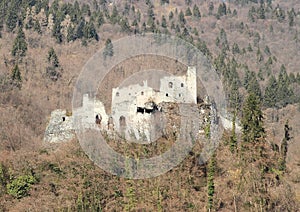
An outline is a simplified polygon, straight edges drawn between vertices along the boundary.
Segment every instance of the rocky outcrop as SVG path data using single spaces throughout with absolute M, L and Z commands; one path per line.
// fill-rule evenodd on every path
M 51 113 L 51 117 L 47 127 L 45 131 L 44 140 L 45 142 L 56 143 L 61 142 L 68 141 L 74 138 L 75 138 L 75 133 L 73 123 L 73 118 L 71 114 L 70 114 L 65 110 L 57 109 L 59 110 L 55 110 Z

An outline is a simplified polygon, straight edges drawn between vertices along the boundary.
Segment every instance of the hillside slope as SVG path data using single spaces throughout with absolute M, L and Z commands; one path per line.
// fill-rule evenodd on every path
M 237 152 L 232 154 L 229 143 L 232 132 L 225 132 L 224 138 L 215 154 L 212 209 L 217 211 L 259 211 L 260 206 L 269 211 L 297 211 L 300 207 L 300 125 L 300 59 L 300 3 L 293 1 L 274 0 L 270 1 L 260 1 L 236 0 L 223 3 L 217 0 L 207 1 L 158 1 L 143 0 L 121 1 L 50 1 L 45 0 L 31 1 L 14 1 L 2 0 L 0 4 L 0 93 L 0 208 L 4 211 L 50 210 L 111 211 L 131 210 L 152 211 L 206 211 L 209 204 L 210 164 L 199 165 L 198 161 L 202 146 L 197 145 L 183 163 L 167 173 L 156 178 L 143 180 L 127 180 L 110 175 L 93 164 L 84 153 L 76 139 L 60 144 L 49 144 L 41 142 L 51 111 L 59 108 L 71 110 L 71 105 L 74 86 L 83 66 L 99 49 L 104 48 L 108 39 L 114 41 L 128 35 L 141 34 L 146 32 L 169 33 L 192 43 L 208 57 L 224 82 L 230 111 L 237 111 L 238 118 L 243 119 L 242 108 L 249 93 L 254 92 L 260 97 L 264 116 L 264 126 L 266 130 L 266 151 L 270 156 L 261 160 L 272 165 L 267 174 L 262 176 L 256 163 L 244 163 L 244 157 L 251 157 L 251 148 L 246 156 L 241 155 L 242 133 L 238 134 Z M 285 135 L 284 128 L 287 120 L 291 128 L 285 170 L 277 168 L 279 155 L 268 144 L 275 144 L 279 147 Z M 116 85 L 119 81 L 118 76 L 110 76 Z M 265 186 L 263 191 L 258 190 L 261 185 Z M 255 199 L 259 193 L 262 201 Z M 132 68 L 141 67 L 138 62 Z M 145 67 L 151 66 L 151 60 Z

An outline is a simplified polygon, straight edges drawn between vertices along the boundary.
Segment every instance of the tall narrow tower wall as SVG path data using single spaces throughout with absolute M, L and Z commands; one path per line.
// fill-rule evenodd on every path
M 191 98 L 190 101 L 192 103 L 197 104 L 197 77 L 196 68 L 194 67 L 188 67 L 186 78 L 188 91 L 187 90 L 187 95 Z

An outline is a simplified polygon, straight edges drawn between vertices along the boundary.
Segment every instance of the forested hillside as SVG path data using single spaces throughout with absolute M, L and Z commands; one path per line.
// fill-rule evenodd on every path
M 229 0 L 225 1 L 213 0 L 128 0 L 124 1 L 94 0 L 85 1 L 55 0 L 1 0 L 0 5 L 0 152 L 0 210 L 5 211 L 75 210 L 80 211 L 220 211 L 299 211 L 300 192 L 300 68 L 300 2 L 279 0 Z M 209 60 L 222 80 L 225 89 L 229 112 L 232 119 L 232 130 L 224 132 L 221 144 L 207 164 L 199 165 L 199 155 L 203 146 L 197 144 L 184 162 L 169 172 L 153 179 L 137 180 L 122 179 L 105 172 L 91 162 L 82 150 L 77 139 L 58 144 L 43 143 L 44 133 L 51 111 L 60 108 L 70 111 L 74 86 L 83 66 L 100 48 L 105 48 L 105 56 L 113 56 L 113 42 L 128 35 L 142 35 L 146 33 L 170 34 L 181 38 L 197 47 Z M 209 129 L 205 132 L 207 143 L 210 138 Z M 129 145 L 127 151 L 134 151 L 135 146 Z M 241 132 L 235 130 L 237 125 L 241 126 Z M 162 151 L 159 146 L 153 148 L 158 152 Z

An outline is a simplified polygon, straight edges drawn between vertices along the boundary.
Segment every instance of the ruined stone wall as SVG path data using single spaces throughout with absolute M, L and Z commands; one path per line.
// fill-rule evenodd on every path
M 73 119 L 73 123 L 76 123 L 76 127 L 87 128 L 97 128 L 104 130 L 114 131 L 123 134 L 127 139 L 140 140 L 141 143 L 151 141 L 156 132 L 155 130 L 164 128 L 160 115 L 163 110 L 161 103 L 180 104 L 186 104 L 197 105 L 197 84 L 196 69 L 189 67 L 185 75 L 177 76 L 165 76 L 160 79 L 160 90 L 158 91 L 148 86 L 147 81 L 144 81 L 144 85 L 136 84 L 132 84 L 126 87 L 119 88 L 119 87 L 112 89 L 112 103 L 111 114 L 107 113 L 103 103 L 95 98 L 90 97 L 88 94 L 84 94 L 82 100 L 82 107 L 76 108 L 74 112 L 76 115 Z M 53 129 L 55 124 L 59 125 L 61 124 L 57 122 L 54 122 L 48 126 Z M 56 116 L 50 119 L 56 120 Z
M 62 110 L 58 109 L 59 110 L 55 110 L 51 113 L 51 117 L 50 119 L 47 127 L 45 131 L 44 140 L 46 142 L 52 143 L 56 143 L 60 142 L 67 141 L 74 138 L 75 136 L 74 128 L 73 123 L 73 118 L 70 113 L 69 114 L 66 110 Z
M 127 125 L 127 129 L 135 134 L 139 138 L 139 132 L 143 132 L 148 139 L 152 127 L 147 125 L 151 120 L 151 116 L 143 111 L 147 111 L 147 104 L 153 102 L 153 104 L 157 105 L 162 102 L 185 103 L 190 103 L 197 104 L 197 90 L 196 69 L 189 67 L 187 73 L 182 76 L 165 76 L 160 79 L 160 90 L 156 91 L 152 88 L 148 86 L 147 81 L 144 81 L 144 85 L 135 84 L 120 88 L 114 88 L 112 92 L 112 113 L 111 115 L 114 122 L 114 127 L 118 132 L 120 129 L 120 122 L 121 118 Z M 143 110 L 139 113 L 139 108 Z M 150 107 L 149 110 L 154 109 Z

